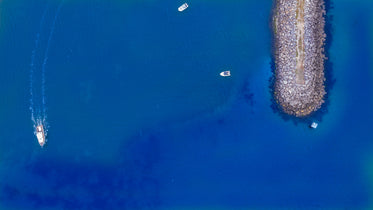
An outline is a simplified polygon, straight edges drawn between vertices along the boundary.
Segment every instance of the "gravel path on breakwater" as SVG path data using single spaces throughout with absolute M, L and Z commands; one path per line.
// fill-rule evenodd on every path
M 274 31 L 275 75 L 274 97 L 285 113 L 299 117 L 306 116 L 320 108 L 324 101 L 325 89 L 324 84 L 325 80 L 324 71 L 324 45 L 326 36 L 324 32 L 325 18 L 324 20 L 325 11 L 324 0 L 276 0 L 276 4 L 274 9 L 273 28 Z

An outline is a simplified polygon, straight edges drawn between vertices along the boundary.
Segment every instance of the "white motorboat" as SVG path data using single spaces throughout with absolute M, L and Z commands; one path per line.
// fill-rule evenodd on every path
M 314 122 L 312 122 L 312 124 L 310 126 L 311 128 L 316 129 L 318 127 L 318 123 Z
M 230 71 L 224 71 L 220 73 L 220 76 L 226 77 L 231 76 L 231 75 Z
M 179 8 L 178 6 L 178 11 L 181 12 L 188 8 L 188 4 L 186 3 L 182 4 Z
M 45 135 L 44 128 L 42 124 L 39 124 L 36 128 L 36 135 L 38 142 L 41 147 L 43 147 L 46 141 Z

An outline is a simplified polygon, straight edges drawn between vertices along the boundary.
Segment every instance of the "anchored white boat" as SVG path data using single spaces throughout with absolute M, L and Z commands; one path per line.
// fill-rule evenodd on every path
M 185 3 L 181 5 L 178 9 L 179 12 L 181 12 L 185 10 L 187 7 L 188 9 L 188 5 L 189 4 Z
M 310 126 L 311 128 L 316 129 L 318 127 L 318 123 L 314 122 L 312 122 L 312 124 Z
M 220 76 L 226 77 L 231 76 L 231 75 L 230 71 L 224 71 L 220 73 Z
M 42 124 L 39 124 L 36 128 L 36 135 L 38 142 L 41 147 L 43 147 L 46 141 L 44 129 Z

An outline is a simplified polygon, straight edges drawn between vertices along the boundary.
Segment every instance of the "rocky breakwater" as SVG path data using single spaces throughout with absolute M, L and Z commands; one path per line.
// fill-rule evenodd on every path
M 274 95 L 275 99 L 285 113 L 299 117 L 307 116 L 321 107 L 324 102 L 323 98 L 326 94 L 324 84 L 325 80 L 324 71 L 324 62 L 325 58 L 324 51 L 324 45 L 326 36 L 324 31 L 325 21 L 325 11 L 324 0 L 276 0 L 274 10 L 273 19 L 274 41 L 275 73 Z

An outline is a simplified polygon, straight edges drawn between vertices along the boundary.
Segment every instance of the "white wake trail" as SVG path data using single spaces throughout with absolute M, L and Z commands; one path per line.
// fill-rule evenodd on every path
M 30 107 L 29 107 L 31 114 L 31 119 L 35 127 L 36 122 L 34 112 L 34 99 L 33 88 L 34 78 L 35 60 L 36 56 L 40 38 L 40 33 L 42 30 L 44 21 L 48 8 L 47 6 L 44 10 L 42 17 L 39 24 L 39 31 L 36 35 L 35 41 L 34 43 L 34 47 L 32 51 L 30 67 Z
M 53 21 L 50 31 L 49 38 L 48 36 L 47 46 L 45 52 L 43 61 L 42 66 L 42 90 L 41 88 L 42 94 L 42 114 L 43 122 L 47 121 L 46 120 L 46 105 L 45 86 L 45 70 L 48 58 L 49 50 L 51 42 L 55 28 L 55 24 L 61 8 L 64 1 L 61 1 L 61 3 L 59 5 L 55 15 Z

